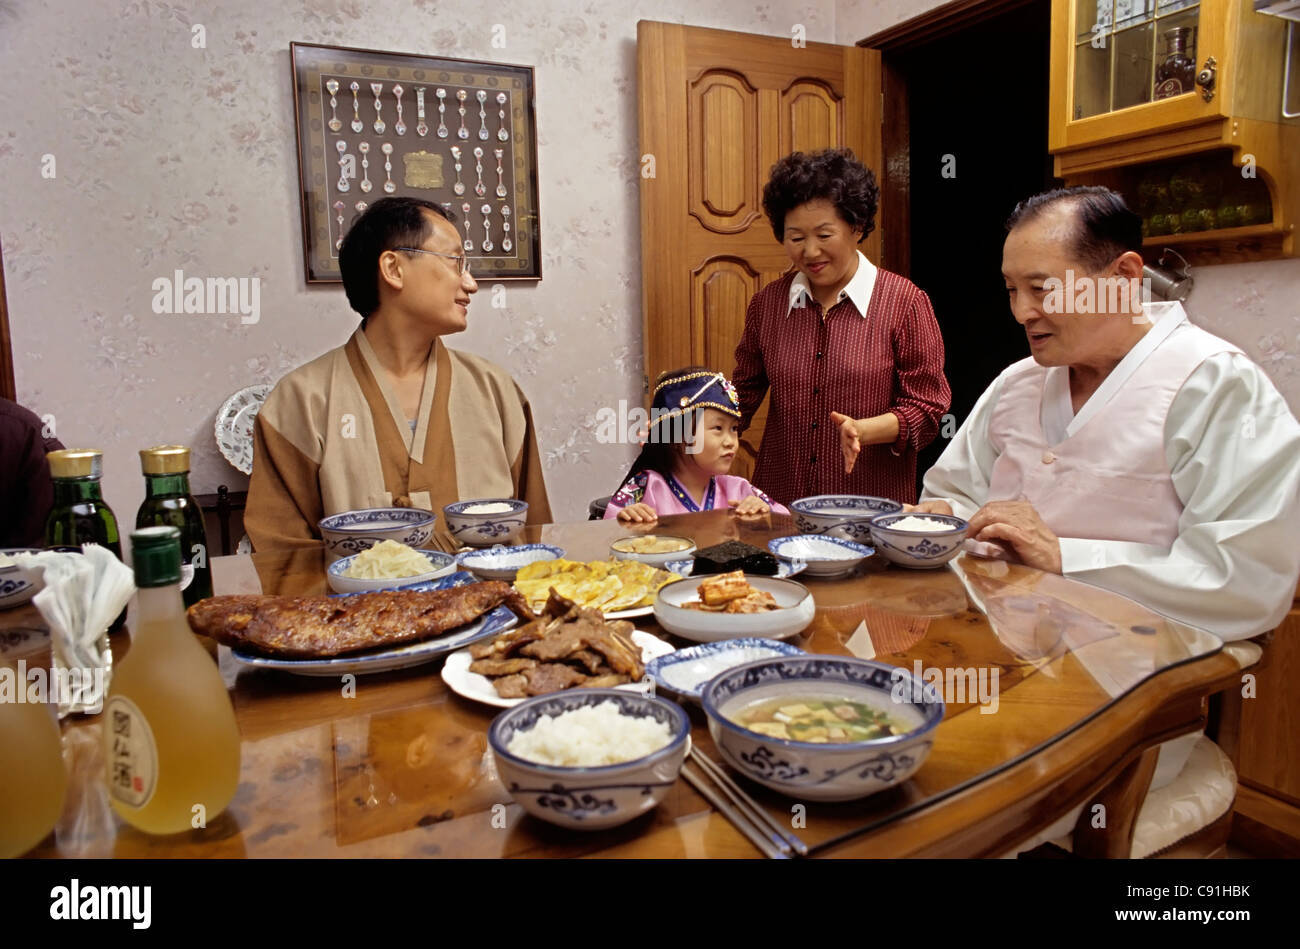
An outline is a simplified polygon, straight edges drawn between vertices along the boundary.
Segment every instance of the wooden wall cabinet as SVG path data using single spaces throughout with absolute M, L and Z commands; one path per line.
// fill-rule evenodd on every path
M 1115 169 L 1230 150 L 1234 166 L 1250 166 L 1269 188 L 1273 219 L 1268 223 L 1152 238 L 1146 244 L 1154 258 L 1162 247 L 1174 247 L 1195 264 L 1300 256 L 1295 232 L 1300 206 L 1300 118 L 1286 115 L 1300 112 L 1300 79 L 1293 79 L 1289 97 L 1283 85 L 1289 45 L 1293 72 L 1300 72 L 1300 31 L 1287 32 L 1287 20 L 1254 12 L 1252 0 L 1053 0 L 1052 23 L 1050 148 L 1057 173 L 1068 184 L 1116 184 Z M 1186 51 L 1181 63 L 1166 60 L 1179 47 Z

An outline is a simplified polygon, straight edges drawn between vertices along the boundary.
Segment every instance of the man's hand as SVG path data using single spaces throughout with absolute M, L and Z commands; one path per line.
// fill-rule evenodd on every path
M 917 514 L 939 514 L 952 516 L 954 512 L 948 502 L 941 500 L 931 500 L 929 501 L 922 501 L 915 505 L 903 504 L 903 512 Z
M 1046 572 L 1059 574 L 1063 571 L 1059 539 L 1046 525 L 1028 501 L 995 501 L 987 504 L 970 519 L 969 537 L 984 542 L 1000 541 L 1011 547 L 1024 564 Z
M 752 495 L 738 501 L 730 501 L 729 503 L 738 517 L 754 517 L 768 514 L 772 510 L 768 504 L 756 496 Z
M 852 472 L 861 449 L 861 443 L 858 422 L 849 416 L 836 412 L 831 412 L 831 420 L 839 427 L 841 448 L 845 463 L 845 474 Z
M 617 519 L 622 522 L 637 523 L 654 523 L 657 519 L 657 514 L 654 508 L 642 501 L 625 507 L 618 512 Z

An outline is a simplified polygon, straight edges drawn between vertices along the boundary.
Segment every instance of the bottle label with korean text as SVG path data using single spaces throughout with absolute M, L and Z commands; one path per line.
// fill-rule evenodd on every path
M 113 798 L 126 806 L 137 808 L 146 806 L 154 795 L 157 784 L 158 760 L 156 744 L 149 723 L 131 699 L 115 694 L 109 698 L 105 708 L 104 726 L 107 730 L 106 743 L 108 787 Z

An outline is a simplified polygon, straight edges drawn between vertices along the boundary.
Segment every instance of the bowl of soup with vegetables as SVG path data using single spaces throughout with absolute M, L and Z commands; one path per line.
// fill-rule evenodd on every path
M 858 799 L 904 782 L 922 765 L 930 751 L 934 731 L 945 713 L 939 692 L 904 668 L 849 657 L 808 655 L 764 659 L 734 668 L 708 682 L 700 697 L 715 744 L 729 764 L 755 781 L 791 797 L 822 802 Z

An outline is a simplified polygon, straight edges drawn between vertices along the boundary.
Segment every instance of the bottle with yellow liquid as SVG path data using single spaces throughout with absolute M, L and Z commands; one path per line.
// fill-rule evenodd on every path
M 174 526 L 140 528 L 131 534 L 138 605 L 129 652 L 114 673 L 103 716 L 107 782 L 113 809 L 126 821 L 146 833 L 171 834 L 205 826 L 226 808 L 236 791 L 240 770 L 240 739 L 231 701 L 218 669 L 188 627 L 180 589 L 181 570 L 180 533 Z
M 0 687 L 0 859 L 20 856 L 43 841 L 59 819 L 66 795 L 67 775 L 62 757 L 60 729 L 46 705 Z M 19 670 L 11 663 L 0 663 L 0 677 L 6 678 L 17 689 L 27 689 L 27 684 L 18 674 Z

